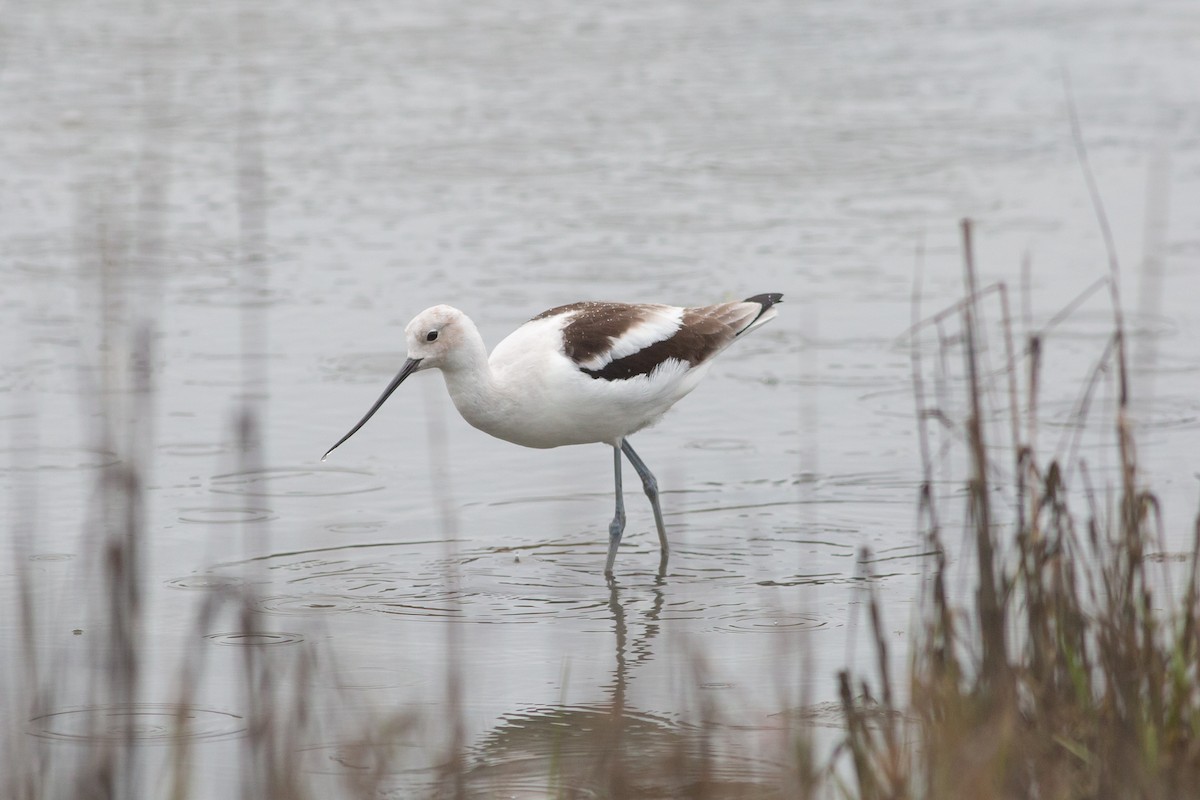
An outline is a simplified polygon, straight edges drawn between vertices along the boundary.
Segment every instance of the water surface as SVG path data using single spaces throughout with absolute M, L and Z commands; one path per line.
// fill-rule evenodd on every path
M 197 796 L 221 796 L 247 712 L 238 672 L 242 647 L 268 652 L 284 681 L 315 651 L 327 666 L 305 676 L 317 707 L 351 717 L 405 708 L 443 719 L 449 666 L 458 664 L 474 788 L 532 797 L 553 793 L 551 759 L 594 751 L 615 717 L 639 752 L 674 747 L 705 706 L 729 721 L 730 796 L 755 797 L 786 757 L 781 709 L 829 709 L 838 668 L 871 664 L 861 617 L 864 547 L 900 665 L 931 553 L 917 532 L 918 461 L 911 353 L 932 376 L 939 353 L 962 356 L 953 324 L 907 340 L 918 264 L 923 318 L 963 295 L 958 219 L 973 217 L 981 283 L 1006 282 L 1018 325 L 1047 331 L 1040 442 L 1046 452 L 1083 452 L 1097 482 L 1111 477 L 1111 378 L 1101 379 L 1087 429 L 1076 432 L 1079 392 L 1112 332 L 1108 290 L 1094 292 L 1061 321 L 1054 316 L 1109 269 L 1067 122 L 1065 71 L 1115 238 L 1135 370 L 1133 401 L 1142 462 L 1166 512 L 1165 569 L 1187 548 L 1199 436 L 1200 108 L 1194 101 L 1199 14 L 1192 3 L 824 3 L 384 3 L 164 6 L 110 0 L 97 4 L 6 2 L 0 32 L 0 304 L 4 317 L 0 464 L 5 542 L 0 581 L 10 607 L 23 569 L 39 615 L 32 647 L 59 671 L 53 705 L 23 726 L 42 748 L 109 735 L 79 725 L 88 676 L 103 668 L 89 644 L 104 631 L 93 494 L 97 479 L 130 456 L 122 430 L 146 432 L 144 683 L 137 701 L 107 709 L 111 730 L 145 744 L 171 740 L 180 665 L 203 658 L 207 670 L 187 711 L 205 779 Z M 782 291 L 780 318 L 725 354 L 701 387 L 635 445 L 658 476 L 674 555 L 660 578 L 652 517 L 635 485 L 614 588 L 601 577 L 612 500 L 609 452 L 598 446 L 534 452 L 487 438 L 457 418 L 436 375 L 419 375 L 324 465 L 318 456 L 356 420 L 403 361 L 402 325 L 425 306 L 448 301 L 471 315 L 490 344 L 542 309 L 581 299 L 704 303 Z M 416 733 L 388 749 L 395 790 L 427 783 L 437 750 Z M 338 729 L 303 750 L 314 782 L 366 768 Z M 154 401 L 139 408 L 124 369 L 139 320 L 151 323 Z M 197 626 L 199 604 L 214 592 L 253 590 L 256 633 L 223 616 Z M 260 414 L 261 460 L 239 460 L 234 412 L 248 400 Z M 951 432 L 940 490 L 950 531 L 963 512 Z M 949 417 L 965 410 L 959 364 L 931 392 Z M 1006 385 L 995 377 L 991 434 L 1007 458 Z M 986 304 L 991 369 L 1005 365 L 995 296 Z M 2 649 L 21 660 L 16 613 L 0 614 Z

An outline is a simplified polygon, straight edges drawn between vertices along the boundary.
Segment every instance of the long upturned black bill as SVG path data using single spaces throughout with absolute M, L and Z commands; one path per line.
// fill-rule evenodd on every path
M 418 369 L 421 359 L 408 358 L 400 371 L 387 387 L 370 409 L 354 427 L 331 447 L 322 457 L 322 462 L 334 450 L 356 433 L 373 415 L 408 376 Z

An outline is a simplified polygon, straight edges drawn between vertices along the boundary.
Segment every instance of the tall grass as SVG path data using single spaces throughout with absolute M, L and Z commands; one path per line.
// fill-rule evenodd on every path
M 936 560 L 907 678 L 908 703 L 896 701 L 895 678 L 889 674 L 877 598 L 869 603 L 881 665 L 874 681 L 840 676 L 856 798 L 1177 798 L 1193 795 L 1200 786 L 1200 677 L 1197 664 L 1197 558 L 1200 553 L 1200 517 L 1196 524 L 1187 585 L 1181 597 L 1157 579 L 1146 551 L 1161 538 L 1160 504 L 1154 492 L 1141 484 L 1131 421 L 1124 337 L 1120 315 L 1098 368 L 1115 372 L 1118 389 L 1112 428 L 1120 471 L 1115 514 L 1103 515 L 1091 490 L 1072 492 L 1063 480 L 1070 466 L 1037 451 L 1034 424 L 1023 429 L 1016 420 L 1035 420 L 1043 341 L 1033 333 L 1023 348 L 1028 363 L 1026 405 L 1012 409 L 1014 445 L 1011 472 L 1017 506 L 1010 522 L 997 527 L 990 482 L 996 448 L 985 439 L 977 319 L 981 295 L 975 284 L 970 223 L 963 222 L 967 298 L 954 309 L 964 327 L 969 416 L 961 423 L 968 456 L 968 524 L 976 549 L 974 602 L 964 608 L 951 601 L 946 559 Z M 920 501 L 930 546 L 944 552 L 929 457 Z M 1017 386 L 1017 362 L 1010 358 L 1005 379 Z M 926 411 L 918 381 L 918 404 Z

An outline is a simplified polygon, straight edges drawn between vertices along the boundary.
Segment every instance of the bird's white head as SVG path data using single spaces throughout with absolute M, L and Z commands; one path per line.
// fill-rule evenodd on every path
M 417 315 L 405 328 L 408 357 L 401 369 L 372 407 L 353 428 L 325 453 L 322 460 L 361 428 L 408 376 L 419 370 L 434 368 L 451 371 L 469 367 L 478 360 L 486 361 L 486 352 L 477 329 L 471 320 L 459 310 L 447 305 L 438 305 L 429 308 Z
M 405 328 L 408 359 L 419 362 L 418 369 L 440 368 L 451 369 L 458 365 L 465 355 L 464 343 L 478 339 L 480 335 L 471 320 L 462 312 L 448 305 L 436 305 L 423 311 L 411 320 Z

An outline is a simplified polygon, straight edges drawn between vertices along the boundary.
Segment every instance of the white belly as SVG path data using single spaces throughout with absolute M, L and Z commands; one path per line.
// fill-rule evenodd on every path
M 707 363 L 694 369 L 681 362 L 669 362 L 649 375 L 614 381 L 589 377 L 561 354 L 530 351 L 525 358 L 509 356 L 493 366 L 491 387 L 459 385 L 452 375 L 446 374 L 447 387 L 460 413 L 468 423 L 494 436 L 526 447 L 543 448 L 599 442 L 613 444 L 658 420 L 676 402 L 692 390 L 707 369 Z M 491 361 L 507 352 L 498 347 Z

